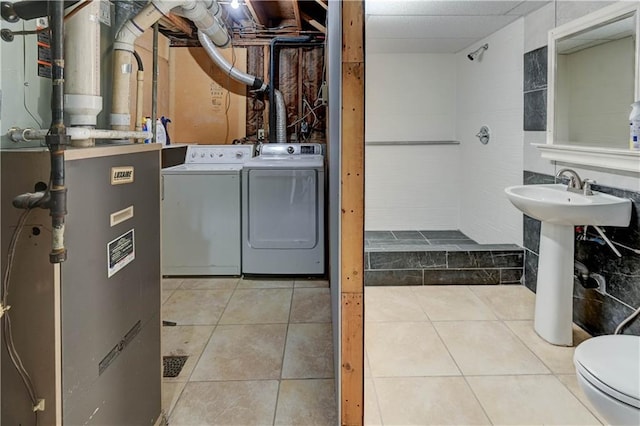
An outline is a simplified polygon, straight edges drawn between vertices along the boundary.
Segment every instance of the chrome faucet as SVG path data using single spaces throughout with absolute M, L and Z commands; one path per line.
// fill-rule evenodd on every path
M 565 168 L 558 171 L 555 178 L 560 178 L 566 174 L 570 175 L 569 176 L 569 183 L 567 186 L 568 191 L 580 193 L 583 189 L 583 182 L 577 173 L 571 169 Z

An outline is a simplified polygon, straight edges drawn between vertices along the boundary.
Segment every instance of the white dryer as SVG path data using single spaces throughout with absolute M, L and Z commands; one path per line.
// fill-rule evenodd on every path
M 253 145 L 192 145 L 187 148 L 185 164 L 172 167 L 162 170 L 162 275 L 241 275 L 241 171 L 244 163 L 252 157 Z
M 242 231 L 243 235 L 242 272 L 246 274 L 285 274 L 308 275 L 325 274 L 325 258 L 324 195 L 325 191 L 324 160 L 320 144 L 276 144 L 270 143 L 262 146 L 258 156 L 245 163 L 242 173 L 243 224 Z

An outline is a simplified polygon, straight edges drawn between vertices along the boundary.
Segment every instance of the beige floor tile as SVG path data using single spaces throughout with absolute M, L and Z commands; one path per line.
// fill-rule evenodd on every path
M 460 375 L 459 371 L 450 355 L 430 323 L 426 322 L 370 322 L 365 329 L 365 345 L 369 360 L 372 377 L 425 376 Z
M 235 289 L 241 279 L 237 277 L 222 277 L 220 278 L 194 278 L 184 279 L 181 285 L 181 289 L 194 290 L 203 290 L 226 289 Z
M 457 321 L 453 322 L 434 322 L 433 324 L 452 356 L 464 375 L 493 375 L 516 374 L 548 374 L 549 370 L 544 365 L 504 324 L 498 321 Z
M 187 382 L 162 382 L 162 408 L 165 413 L 170 416 L 172 411 L 180 396 Z
M 580 387 L 575 374 L 564 374 L 560 375 L 557 375 L 558 380 L 563 383 L 572 394 L 579 399 L 582 403 L 601 423 L 606 424 L 606 421 L 598 412 L 592 405 Z
M 329 282 L 328 280 L 306 279 L 296 279 L 294 285 L 296 287 L 304 288 L 307 287 L 307 288 L 312 287 L 329 288 Z
M 428 318 L 418 303 L 415 295 L 411 287 L 367 287 L 365 290 L 365 321 L 428 321 Z
M 215 325 L 219 319 L 232 294 L 232 290 L 185 290 L 177 289 L 171 296 L 162 307 L 162 320 L 177 322 L 178 325 Z
M 267 278 L 263 279 L 243 279 L 239 281 L 238 288 L 241 289 L 257 289 L 280 288 L 293 288 L 294 280 L 270 279 Z
M 206 382 L 188 383 L 175 407 L 170 419 L 169 424 L 177 426 L 196 425 L 200 426 L 211 425 L 241 426 L 258 425 L 271 425 L 274 417 L 278 387 L 278 381 L 274 380 L 269 381 L 219 382 Z
M 429 318 L 433 321 L 460 320 L 493 320 L 497 319 L 490 308 L 485 304 L 466 286 L 422 286 L 413 288 L 416 299 Z
M 162 356 L 189 356 L 180 374 L 174 378 L 163 378 L 167 382 L 183 382 L 188 380 L 212 334 L 214 326 L 177 326 L 173 327 L 162 327 Z
M 574 324 L 573 329 L 573 333 L 574 347 L 565 347 L 552 345 L 538 336 L 533 327 L 533 321 L 505 321 L 505 323 L 525 344 L 537 357 L 541 359 L 548 368 L 555 374 L 570 374 L 575 373 L 575 368 L 573 362 L 573 354 L 576 346 L 583 341 L 591 337 L 583 330 Z
M 549 375 L 542 376 L 536 375 L 521 376 L 467 377 L 468 382 L 491 420 L 494 424 L 511 425 L 530 425 L 534 424 L 555 425 L 596 425 L 600 424 L 594 416 L 559 381 L 556 377 Z
M 175 291 L 175 289 L 166 289 L 165 291 L 164 287 L 161 292 L 161 304 L 163 304 L 172 296 Z
M 242 289 L 238 288 L 234 293 L 225 311 L 220 320 L 220 324 L 264 324 L 287 323 L 289 319 L 289 314 L 291 303 L 292 289 Z
M 271 324 L 269 325 L 247 325 L 217 326 L 211 338 L 191 376 L 191 381 L 280 379 L 287 325 L 281 324 Z
M 289 324 L 286 343 L 282 375 L 283 378 L 291 379 L 316 378 L 329 378 L 333 377 L 333 368 L 332 329 L 330 323 L 311 323 L 307 324 Z
M 472 392 L 462 377 L 416 377 L 414 378 L 374 378 L 383 425 L 486 425 L 490 423 Z
M 364 425 L 369 426 L 381 426 L 382 422 L 373 380 L 374 379 L 365 379 L 364 390 Z
M 328 288 L 296 288 L 293 292 L 293 296 L 291 310 L 290 322 L 295 323 L 318 323 L 331 322 L 331 305 L 330 292 Z
M 319 380 L 282 380 L 280 386 L 275 420 L 274 425 L 334 426 L 338 423 L 335 399 L 334 379 L 321 379 Z
M 490 286 L 487 285 L 483 286 L 469 286 L 470 289 L 484 302 L 489 306 L 500 319 L 511 320 L 520 320 L 533 319 L 535 303 L 535 294 L 523 285 L 506 285 Z
M 174 290 L 180 287 L 181 284 L 183 280 L 183 278 L 163 278 L 162 281 L 162 289 L 165 290 Z

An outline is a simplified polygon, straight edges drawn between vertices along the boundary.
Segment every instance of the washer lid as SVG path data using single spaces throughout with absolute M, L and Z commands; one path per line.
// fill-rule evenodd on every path
M 640 409 L 640 336 L 624 335 L 607 335 L 593 338 L 581 343 L 576 349 L 574 355 L 574 362 L 579 373 L 597 388 L 615 398 Z
M 257 156 L 246 162 L 244 166 L 245 169 L 254 168 L 268 168 L 291 169 L 306 169 L 315 168 L 320 169 L 324 167 L 323 155 L 284 155 L 282 156 Z
M 192 173 L 196 174 L 217 173 L 222 173 L 239 172 L 243 166 L 242 164 L 201 164 L 194 163 L 190 164 L 183 164 L 163 169 L 162 170 L 162 174 L 185 174 Z

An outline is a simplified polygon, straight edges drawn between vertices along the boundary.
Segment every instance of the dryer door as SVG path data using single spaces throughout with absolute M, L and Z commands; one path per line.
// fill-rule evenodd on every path
M 249 169 L 248 173 L 247 198 L 248 226 L 247 233 L 249 245 L 253 248 L 260 249 L 312 249 L 318 244 L 319 234 L 318 215 L 317 170 L 306 170 Z

